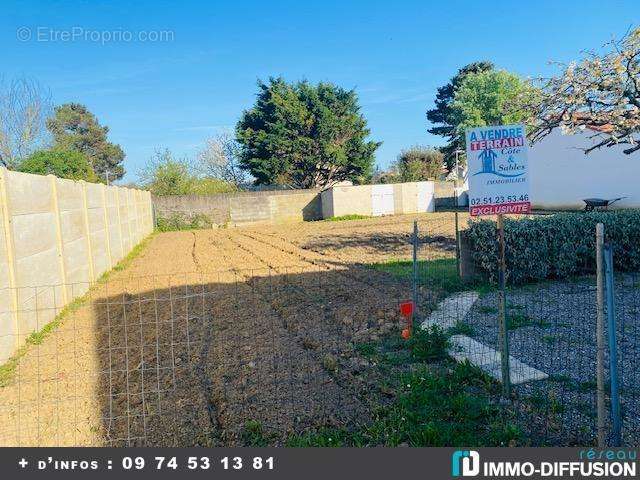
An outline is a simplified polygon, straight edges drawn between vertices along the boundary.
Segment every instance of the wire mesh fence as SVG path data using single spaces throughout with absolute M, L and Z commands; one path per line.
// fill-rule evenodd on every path
M 499 400 L 503 406 L 501 421 L 514 423 L 524 431 L 525 443 L 536 445 L 593 445 L 597 443 L 596 320 L 597 312 L 595 275 L 592 266 L 596 253 L 594 248 L 591 259 L 574 277 L 506 287 L 506 318 L 510 370 L 511 396 Z M 428 224 L 420 228 L 416 241 L 416 266 L 417 304 L 424 327 L 436 326 L 451 333 L 449 352 L 455 359 L 477 365 L 494 382 L 502 382 L 502 357 L 503 345 L 500 335 L 500 296 L 497 286 L 477 277 L 465 276 L 466 247 L 457 232 L 451 232 L 451 222 L 440 225 Z M 618 341 L 617 345 L 623 424 L 623 444 L 636 445 L 640 439 L 638 412 L 637 368 L 640 363 L 638 328 L 640 322 L 638 273 L 617 273 L 614 281 Z M 606 351 L 604 368 L 606 379 L 610 379 L 609 356 Z M 611 417 L 606 418 L 607 441 L 611 444 Z M 449 245 L 434 255 L 434 243 Z M 610 386 L 607 380 L 606 389 L 607 412 L 609 412 Z M 459 224 L 462 231 L 467 227 L 467 218 Z
M 501 369 L 498 290 L 490 282 L 462 279 L 469 258 L 460 250 L 454 213 L 419 217 L 415 264 L 411 260 L 412 231 L 410 222 L 387 218 L 369 224 L 361 219 L 356 235 L 346 222 L 306 237 L 304 252 L 275 234 L 246 230 L 228 233 L 217 248 L 214 241 L 189 232 L 187 256 L 203 266 L 195 242 L 201 242 L 211 258 L 223 265 L 235 262 L 269 265 L 261 268 L 113 278 L 101 283 L 46 286 L 0 291 L 0 298 L 15 298 L 15 302 L 3 302 L 0 318 L 17 329 L 0 335 L 0 345 L 14 344 L 16 351 L 0 368 L 0 445 L 104 446 L 284 445 L 294 436 L 325 428 L 360 432 L 373 423 L 364 444 L 470 445 L 506 445 L 510 438 L 523 445 L 594 445 L 597 437 L 596 346 L 596 282 L 587 265 L 574 278 L 508 287 L 506 304 L 512 389 L 509 399 L 500 395 Z M 634 273 L 619 273 L 614 277 L 623 444 L 634 445 L 639 441 L 637 367 L 639 359 L 640 277 Z M 449 356 L 465 366 L 460 370 L 437 354 L 442 335 L 402 341 L 407 322 L 399 313 L 399 302 L 416 299 L 417 322 L 446 332 Z M 433 390 L 413 392 L 408 385 L 397 385 L 407 374 Z M 420 420 L 412 429 L 398 425 L 405 420 L 409 403 Z M 380 420 L 380 406 L 394 406 L 396 416 Z M 456 438 L 452 431 L 467 429 L 470 435 Z M 65 308 L 65 299 L 86 295 Z M 469 217 L 461 213 L 458 223 L 463 229 Z M 481 369 L 483 377 L 466 367 L 474 365 Z M 606 355 L 605 379 L 611 378 Z
M 371 407 L 366 378 L 361 373 L 370 366 L 353 355 L 353 343 L 374 339 L 399 327 L 397 301 L 411 285 L 399 283 L 380 272 L 315 265 L 215 272 L 210 274 L 159 275 L 105 282 L 89 289 L 89 285 L 57 286 L 22 289 L 21 300 L 30 292 L 35 300 L 15 312 L 26 331 L 3 336 L 2 341 L 17 341 L 23 345 L 3 366 L 0 381 L 0 445 L 68 446 L 75 445 L 139 446 L 242 445 L 250 441 L 245 437 L 259 433 L 273 444 L 282 444 L 289 435 L 312 428 L 351 425 L 368 421 Z M 63 310 L 60 292 L 64 288 L 89 290 L 85 297 Z M 389 291 L 372 297 L 372 291 Z

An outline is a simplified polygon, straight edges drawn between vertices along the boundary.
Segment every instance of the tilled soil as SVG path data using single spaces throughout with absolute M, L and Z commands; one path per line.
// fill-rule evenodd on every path
M 87 300 L 38 345 L 31 345 L 17 363 L 14 376 L 0 388 L 0 445 L 131 445 L 174 446 L 247 444 L 249 434 L 259 432 L 274 445 L 282 444 L 291 433 L 326 425 L 350 426 L 367 420 L 373 406 L 382 400 L 367 361 L 357 356 L 353 344 L 377 339 L 380 335 L 402 328 L 398 302 L 411 296 L 411 285 L 380 271 L 367 268 L 360 264 L 411 257 L 408 240 L 413 218 L 402 217 L 348 222 L 321 222 L 288 226 L 172 232 L 157 235 L 139 257 L 124 271 L 114 272 L 109 281 L 92 288 Z

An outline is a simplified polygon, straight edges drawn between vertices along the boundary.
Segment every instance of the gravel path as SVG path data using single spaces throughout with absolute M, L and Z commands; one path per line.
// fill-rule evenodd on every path
M 572 282 L 556 281 L 509 290 L 507 297 L 507 309 L 511 327 L 509 332 L 510 352 L 516 358 L 550 375 L 549 380 L 522 385 L 515 388 L 521 399 L 520 411 L 531 418 L 530 424 L 539 431 L 533 432 L 553 444 L 593 444 L 596 434 L 596 383 L 595 379 L 596 349 L 596 291 L 594 278 L 583 278 Z M 616 305 L 619 372 L 620 376 L 624 439 L 626 445 L 637 445 L 640 441 L 640 396 L 638 368 L 640 361 L 640 276 L 627 274 L 616 277 Z M 497 293 L 493 292 L 481 296 L 464 320 L 471 328 L 473 337 L 489 345 L 498 345 Z M 605 359 L 607 380 L 609 378 L 608 347 Z

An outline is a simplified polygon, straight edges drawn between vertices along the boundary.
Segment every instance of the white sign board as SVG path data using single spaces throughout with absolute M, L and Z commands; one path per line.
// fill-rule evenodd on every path
M 471 216 L 503 214 L 529 213 L 531 206 L 529 192 L 528 163 L 527 159 L 528 147 L 525 128 L 523 125 L 505 125 L 473 128 L 466 131 L 466 142 L 469 188 L 469 207 Z

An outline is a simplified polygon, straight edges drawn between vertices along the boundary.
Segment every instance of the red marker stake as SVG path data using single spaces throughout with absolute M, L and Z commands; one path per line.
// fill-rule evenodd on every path
M 413 321 L 413 315 L 415 310 L 415 306 L 413 301 L 404 301 L 400 303 L 400 312 L 403 317 L 407 320 L 407 328 L 403 329 L 402 334 L 402 338 L 406 340 L 410 338 L 412 333 Z

